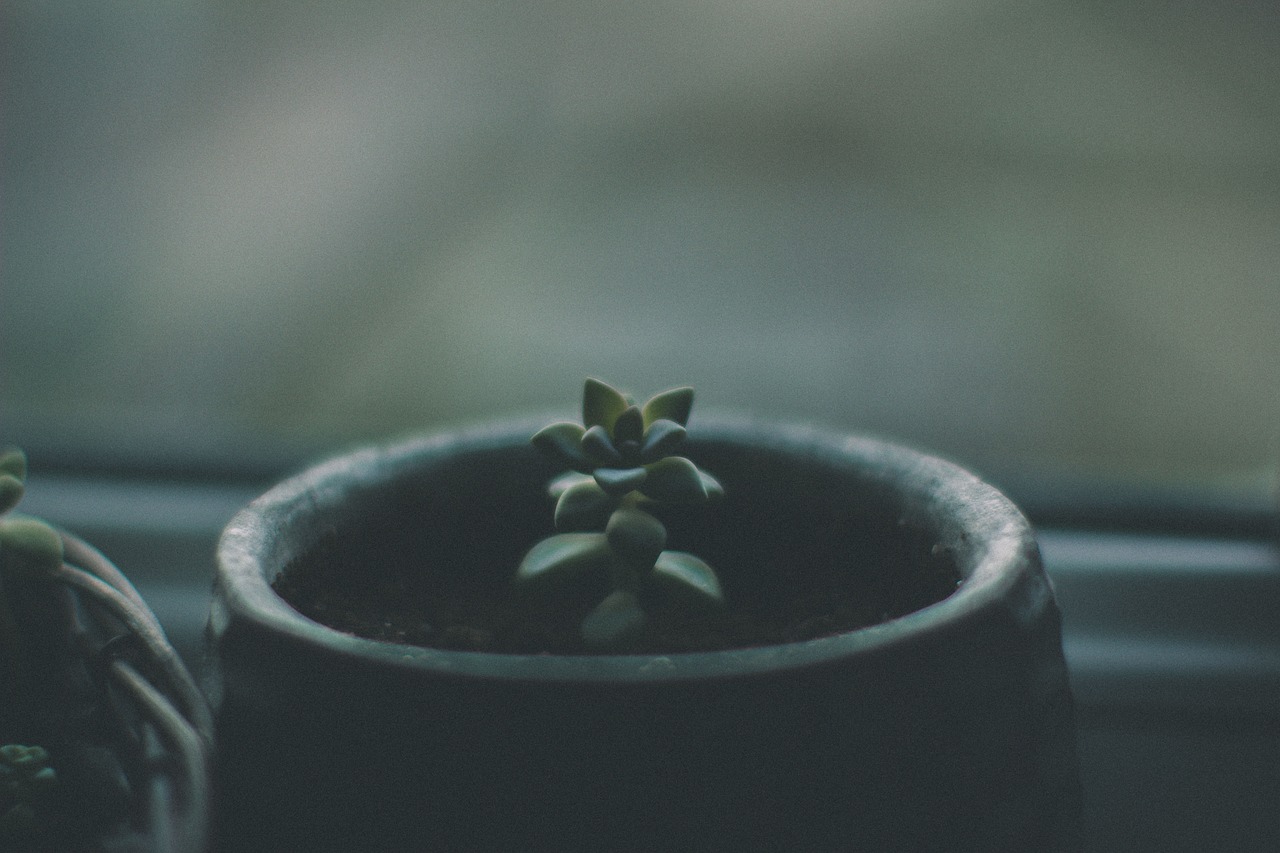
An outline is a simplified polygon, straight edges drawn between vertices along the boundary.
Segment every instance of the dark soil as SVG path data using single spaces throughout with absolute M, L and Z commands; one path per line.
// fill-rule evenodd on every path
M 528 654 L 596 654 L 577 635 L 582 618 L 609 591 L 603 582 L 553 591 L 536 598 L 518 595 L 510 580 L 525 550 L 551 531 L 543 519 L 517 522 L 534 514 L 495 502 L 488 507 L 413 507 L 412 518 L 432 518 L 430 525 L 409 524 L 397 513 L 346 531 L 333 531 L 280 573 L 272 587 L 301 614 L 341 631 L 377 640 L 445 649 Z M 840 502 L 818 511 L 784 513 L 766 501 L 726 501 L 695 519 L 667 519 L 670 549 L 690 551 L 710 563 L 719 573 L 729 603 L 722 611 L 693 613 L 650 601 L 650 621 L 642 635 L 616 653 L 668 653 L 720 650 L 801 641 L 871 626 L 933 604 L 955 591 L 960 577 L 953 558 L 926 533 L 909 529 L 899 518 Z

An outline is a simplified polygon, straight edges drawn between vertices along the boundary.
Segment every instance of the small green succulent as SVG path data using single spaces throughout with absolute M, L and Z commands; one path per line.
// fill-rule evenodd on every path
M 0 745 L 0 847 L 7 849 L 12 845 L 28 842 L 37 832 L 40 800 L 57 785 L 56 771 L 49 765 L 49 757 L 45 749 L 39 746 L 25 746 L 17 744 Z
M 585 617 L 580 630 L 585 643 L 599 647 L 614 645 L 639 632 L 648 619 L 641 603 L 656 598 L 680 602 L 690 607 L 723 605 L 723 593 L 714 569 L 690 553 L 666 550 L 667 530 L 650 509 L 659 504 L 694 506 L 723 497 L 722 485 L 687 458 L 670 454 L 683 443 L 693 400 L 693 388 L 680 387 L 657 394 L 641 406 L 611 386 L 594 379 L 585 380 L 582 410 L 583 424 L 557 421 L 532 436 L 533 445 L 574 471 L 552 481 L 548 490 L 555 501 L 554 524 L 559 533 L 537 543 L 524 557 L 515 575 L 518 585 L 533 586 L 554 578 L 576 577 L 590 572 L 607 572 L 613 590 Z

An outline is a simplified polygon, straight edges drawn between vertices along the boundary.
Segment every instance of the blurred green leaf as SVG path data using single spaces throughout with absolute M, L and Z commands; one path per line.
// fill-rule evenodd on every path
M 537 432 L 531 439 L 531 443 L 542 452 L 575 470 L 588 471 L 592 465 L 581 447 L 585 428 L 577 424 L 569 422 L 558 422 L 550 425 Z
M 602 426 L 611 433 L 618 417 L 629 405 L 625 396 L 616 389 L 603 382 L 589 377 L 585 382 L 583 398 L 583 424 L 588 428 L 598 425 Z
M 29 782 L 33 789 L 38 790 L 48 790 L 56 786 L 58 779 L 56 772 L 52 767 L 43 767 L 29 777 Z
M 520 583 L 584 574 L 596 569 L 607 569 L 613 558 L 604 533 L 564 533 L 551 536 L 534 545 L 523 559 L 516 573 L 516 580 Z
M 27 473 L 27 461 L 25 453 L 19 448 L 12 446 L 6 446 L 0 452 L 0 473 L 11 475 L 21 481 L 25 481 Z
M 589 645 L 599 647 L 612 645 L 638 631 L 645 623 L 646 617 L 635 594 L 626 590 L 616 590 L 608 596 L 587 615 L 581 626 L 581 631 L 584 641 Z
M 596 463 L 604 465 L 617 465 L 621 463 L 622 457 L 613 443 L 606 428 L 598 424 L 587 429 L 582 437 L 581 446 L 586 455 Z
M 686 596 L 691 592 L 704 602 L 717 605 L 723 604 L 724 598 L 722 589 L 716 573 L 708 564 L 692 554 L 674 551 L 664 551 L 655 563 L 652 580 L 673 595 Z
M 560 496 L 555 509 L 554 521 L 556 529 L 564 532 L 594 530 L 605 523 L 614 504 L 613 500 L 593 479 L 585 478 L 564 491 Z
M 23 778 L 29 778 L 47 767 L 49 755 L 46 749 L 38 745 L 27 746 L 19 744 L 6 744 L 0 748 L 0 765 L 6 765 L 20 771 Z
M 576 472 L 570 472 L 555 478 L 548 485 L 547 490 L 550 497 L 558 500 L 563 493 L 574 486 L 586 482 L 594 482 L 594 480 L 590 475 Z
M 609 494 L 616 496 L 625 494 L 640 487 L 648 479 L 648 472 L 642 467 L 621 469 L 615 468 L 597 468 L 593 473 L 596 482 Z
M 683 442 L 687 434 L 685 428 L 673 420 L 662 418 L 653 422 L 644 432 L 641 450 L 642 459 L 646 462 L 653 462 L 668 455 Z
M 7 512 L 19 504 L 24 494 L 24 485 L 21 479 L 9 473 L 0 473 L 0 514 Z
M 699 474 L 708 497 L 709 501 L 715 501 L 724 497 L 725 492 L 722 486 L 716 478 L 705 471 L 699 469 Z
M 643 439 L 644 425 L 643 415 L 639 407 L 632 405 L 626 408 L 618 416 L 611 432 L 616 446 L 627 441 L 639 443 Z
M 648 476 L 639 488 L 644 495 L 658 501 L 691 503 L 706 501 L 708 496 L 701 474 L 695 465 L 686 457 L 670 456 L 645 466 Z
M 608 521 L 605 532 L 610 545 L 615 552 L 634 568 L 646 571 L 651 568 L 666 545 L 667 531 L 660 521 L 645 511 L 632 507 L 622 507 L 613 512 Z
M 695 392 L 692 387 L 684 386 L 662 392 L 649 399 L 643 407 L 643 419 L 646 427 L 661 419 L 670 420 L 687 427 Z
M 35 574 L 51 573 L 63 564 L 63 548 L 60 536 L 50 525 L 38 519 L 25 516 L 0 519 L 0 559 L 6 569 Z

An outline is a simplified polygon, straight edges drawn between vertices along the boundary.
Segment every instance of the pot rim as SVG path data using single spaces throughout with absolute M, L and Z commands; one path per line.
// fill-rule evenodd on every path
M 263 555 L 271 555 L 282 530 L 292 521 L 336 500 L 343 487 L 395 482 L 423 458 L 512 447 L 523 443 L 548 420 L 522 418 L 373 445 L 335 456 L 284 480 L 239 511 L 224 529 L 217 547 L 216 588 L 209 623 L 210 637 L 216 642 L 229 632 L 244 631 L 316 653 L 335 655 L 361 664 L 441 676 L 532 681 L 611 682 L 678 681 L 737 677 L 824 665 L 855 655 L 867 659 L 894 654 L 924 641 L 934 642 L 962 634 L 970 624 L 999 615 L 1018 621 L 1030 610 L 1018 599 L 1020 590 L 1048 590 L 1048 585 L 1026 584 L 1027 576 L 1043 571 L 1031 526 L 1014 504 L 997 489 L 951 461 L 873 436 L 844 433 L 806 424 L 782 423 L 748 417 L 712 414 L 698 419 L 696 440 L 769 448 L 872 475 L 895 493 L 918 503 L 920 511 L 944 529 L 951 545 L 964 551 L 958 562 L 964 579 L 947 598 L 879 625 L 794 643 L 717 651 L 663 654 L 539 655 L 444 650 L 390 643 L 346 634 L 300 615 L 270 588 Z

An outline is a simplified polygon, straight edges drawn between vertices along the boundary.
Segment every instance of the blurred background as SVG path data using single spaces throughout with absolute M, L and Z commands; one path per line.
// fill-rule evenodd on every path
M 1280 17 L 1267 2 L 1040 0 L 735 0 L 328 2 L 7 0 L 0 9 L 0 437 L 57 459 L 198 460 L 318 450 L 526 410 L 574 409 L 586 374 L 645 395 L 681 383 L 698 387 L 698 410 L 740 410 L 893 436 L 984 468 L 1265 496 L 1276 487 L 1280 431 Z

